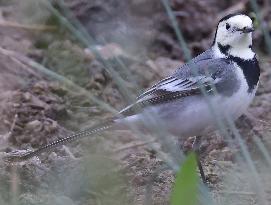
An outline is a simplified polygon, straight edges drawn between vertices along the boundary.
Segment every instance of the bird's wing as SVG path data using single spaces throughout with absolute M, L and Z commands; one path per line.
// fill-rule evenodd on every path
M 162 103 L 166 103 L 171 101 L 189 96 L 196 95 L 200 95 L 204 89 L 207 94 L 214 93 L 214 90 L 218 92 L 225 92 L 225 89 L 232 90 L 233 88 L 234 75 L 232 75 L 233 65 L 226 59 L 206 59 L 186 64 L 177 70 L 173 75 L 162 80 L 150 88 L 138 97 L 136 102 L 133 104 L 120 111 L 120 115 L 129 116 L 137 113 L 144 108 L 153 105 L 157 105 Z M 213 89 L 215 88 L 220 88 L 218 89 Z
M 198 75 L 200 76 L 193 77 L 179 78 L 176 76 L 172 76 L 161 81 L 157 84 L 153 86 L 149 89 L 147 90 L 143 93 L 137 98 L 138 102 L 146 100 L 160 95 L 180 92 L 184 93 L 187 91 L 191 91 L 195 89 L 198 89 L 200 85 L 205 85 L 213 83 L 214 85 L 214 81 L 219 79 L 213 79 L 212 77 L 203 75 Z

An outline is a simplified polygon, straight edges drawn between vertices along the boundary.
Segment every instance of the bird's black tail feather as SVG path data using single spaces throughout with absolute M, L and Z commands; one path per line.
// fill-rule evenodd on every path
M 61 145 L 63 145 L 69 142 L 71 142 L 77 139 L 78 139 L 104 131 L 110 128 L 114 125 L 114 120 L 112 119 L 110 120 L 108 120 L 105 122 L 92 127 L 85 130 L 79 131 L 71 135 L 61 139 L 55 141 L 51 143 L 41 147 L 36 150 L 19 155 L 13 156 L 15 155 L 8 156 L 8 161 L 23 161 L 29 159 L 42 153 L 50 150 Z

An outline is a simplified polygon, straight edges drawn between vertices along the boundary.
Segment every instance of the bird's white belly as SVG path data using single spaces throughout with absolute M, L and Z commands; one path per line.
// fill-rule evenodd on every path
M 246 89 L 244 93 L 241 87 L 240 89 L 235 95 L 228 99 L 227 97 L 223 96 L 214 96 L 207 100 L 202 97 L 198 96 L 190 97 L 184 100 L 177 100 L 173 102 L 162 105 L 155 108 L 146 112 L 146 115 L 140 114 L 129 117 L 125 119 L 125 123 L 130 123 L 137 126 L 139 130 L 146 130 L 150 125 L 150 118 L 159 125 L 159 129 L 165 129 L 172 134 L 182 137 L 187 137 L 191 136 L 207 134 L 209 132 L 217 129 L 217 121 L 225 118 L 225 116 L 229 116 L 231 119 L 235 120 L 239 117 L 245 112 L 252 100 L 254 96 L 255 92 L 248 94 Z M 119 128 L 125 129 L 122 124 Z
M 218 120 L 222 120 L 222 121 L 228 117 L 233 120 L 235 120 L 245 113 L 254 96 L 254 93 L 248 94 L 247 89 L 245 93 L 243 90 L 239 90 L 236 94 L 229 99 L 223 96 L 216 96 L 212 97 L 208 100 L 204 99 L 199 99 L 196 104 L 192 99 L 189 106 L 189 101 L 185 103 L 185 110 L 182 110 L 182 106 L 179 107 L 179 109 L 173 109 L 173 111 L 170 111 L 172 105 L 166 109 L 169 111 L 164 110 L 165 114 L 161 113 L 156 113 L 162 121 L 165 126 L 172 134 L 185 137 L 206 134 L 212 131 L 217 129 L 217 124 Z M 176 101 L 176 107 L 179 105 Z
M 229 117 L 234 120 L 241 116 L 241 115 L 245 113 L 248 107 L 254 98 L 256 89 L 251 93 L 246 92 L 248 91 L 248 90 L 247 86 L 241 86 L 239 90 L 232 96 L 229 98 L 221 96 L 216 100 L 215 99 L 215 103 L 217 103 L 219 111 L 224 115 Z

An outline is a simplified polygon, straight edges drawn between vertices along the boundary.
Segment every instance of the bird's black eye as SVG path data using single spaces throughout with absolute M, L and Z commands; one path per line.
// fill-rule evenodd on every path
M 227 22 L 226 24 L 226 29 L 229 30 L 230 28 L 230 26 Z

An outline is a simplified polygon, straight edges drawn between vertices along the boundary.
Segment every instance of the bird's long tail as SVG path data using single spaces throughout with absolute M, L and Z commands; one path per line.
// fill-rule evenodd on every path
M 64 138 L 62 138 L 51 143 L 41 147 L 36 150 L 19 155 L 12 155 L 8 156 L 8 161 L 23 161 L 29 159 L 42 153 L 50 150 L 61 145 L 63 145 L 69 142 L 71 142 L 81 138 L 89 136 L 94 134 L 99 133 L 113 127 L 114 123 L 114 119 L 111 119 L 92 127 L 85 130 L 79 131 L 71 135 Z

